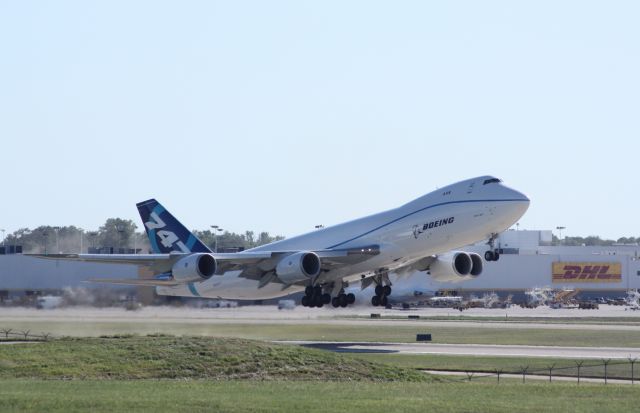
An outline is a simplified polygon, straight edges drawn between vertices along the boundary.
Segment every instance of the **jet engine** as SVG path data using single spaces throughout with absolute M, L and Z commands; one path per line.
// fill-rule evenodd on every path
M 481 274 L 483 269 L 483 261 L 479 254 L 456 251 L 439 256 L 430 266 L 430 273 L 434 280 L 442 282 L 458 282 L 473 279 Z
M 281 259 L 276 268 L 276 275 L 284 284 L 293 284 L 298 282 L 310 280 L 320 274 L 321 268 L 321 261 L 317 254 L 310 252 L 301 251 L 287 256 Z
M 207 280 L 215 274 L 217 267 L 217 263 L 213 255 L 206 253 L 194 253 L 182 258 L 175 263 L 172 268 L 172 275 L 175 280 L 181 283 L 187 283 Z

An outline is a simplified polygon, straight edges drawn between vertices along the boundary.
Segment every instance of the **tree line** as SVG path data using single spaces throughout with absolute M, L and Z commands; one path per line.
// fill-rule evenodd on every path
M 24 253 L 85 253 L 91 248 L 112 250 L 116 252 L 123 250 L 128 252 L 135 250 L 139 253 L 150 253 L 150 246 L 146 233 L 137 231 L 138 227 L 133 221 L 119 218 L 108 218 L 104 224 L 94 231 L 85 230 L 75 226 L 51 226 L 45 225 L 34 228 L 21 228 L 5 236 L 4 246 L 21 245 Z M 202 242 L 213 250 L 224 251 L 233 250 L 237 251 L 251 248 L 284 239 L 284 236 L 273 236 L 266 232 L 256 233 L 252 231 L 247 231 L 242 234 L 225 231 L 214 233 L 210 230 L 194 230 L 193 232 Z
M 621 237 L 616 240 L 610 239 L 603 239 L 598 236 L 589 236 L 585 237 L 573 236 L 566 236 L 561 239 L 554 235 L 553 236 L 553 245 L 576 246 L 610 246 L 623 244 L 628 245 L 636 245 L 640 244 L 640 237 Z

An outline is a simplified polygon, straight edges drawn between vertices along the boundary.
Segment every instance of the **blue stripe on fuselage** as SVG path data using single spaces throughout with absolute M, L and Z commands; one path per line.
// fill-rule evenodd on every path
M 523 199 L 502 199 L 480 200 L 471 200 L 453 201 L 430 205 L 395 219 L 391 221 L 350 239 L 328 247 L 325 249 L 332 249 L 350 242 L 367 235 L 410 216 L 429 209 L 441 206 L 455 204 L 489 202 L 530 202 L 525 198 Z
M 200 297 L 200 295 L 196 289 L 194 283 L 188 283 L 188 288 L 189 290 L 194 296 L 199 297 Z

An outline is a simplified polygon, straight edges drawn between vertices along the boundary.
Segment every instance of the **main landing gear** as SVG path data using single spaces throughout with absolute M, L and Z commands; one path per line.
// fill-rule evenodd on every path
M 320 308 L 327 304 L 331 303 L 331 296 L 327 293 L 323 293 L 320 286 L 311 287 L 313 286 L 307 286 L 305 289 L 305 295 L 302 299 L 302 305 L 306 307 L 316 307 Z
M 500 255 L 499 250 L 495 248 L 495 241 L 497 238 L 499 234 L 495 233 L 490 236 L 490 237 L 487 243 L 490 246 L 491 250 L 485 252 L 484 257 L 487 262 L 494 261 L 498 261 L 500 257 Z
M 343 290 L 336 296 L 332 298 L 329 293 L 323 293 L 321 286 L 307 286 L 305 289 L 305 294 L 302 299 L 302 305 L 305 307 L 316 307 L 320 308 L 330 303 L 334 308 L 341 307 L 346 307 L 355 302 L 355 295 L 351 293 L 345 294 Z
M 386 307 L 388 303 L 388 299 L 387 297 L 391 294 L 392 290 L 390 285 L 386 285 L 378 284 L 375 288 L 375 295 L 372 297 L 371 302 L 373 306 L 381 306 Z
M 355 296 L 353 293 L 345 294 L 342 292 L 337 296 L 332 298 L 331 302 L 333 307 L 335 308 L 340 307 L 344 308 L 351 304 L 355 303 Z

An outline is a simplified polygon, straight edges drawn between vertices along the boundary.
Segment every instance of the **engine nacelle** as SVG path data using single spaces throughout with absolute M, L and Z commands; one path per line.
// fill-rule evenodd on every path
M 456 251 L 438 257 L 430 266 L 430 273 L 434 280 L 442 282 L 458 282 L 472 279 L 480 275 L 483 270 L 483 261 L 479 254 Z
M 172 270 L 172 275 L 175 280 L 181 283 L 186 283 L 207 280 L 215 274 L 217 267 L 217 263 L 213 255 L 206 253 L 194 253 L 182 258 L 173 265 Z
M 321 261 L 317 254 L 310 252 L 301 251 L 287 256 L 280 260 L 276 267 L 276 275 L 284 284 L 293 284 L 298 282 L 310 280 L 320 274 L 321 268 Z

